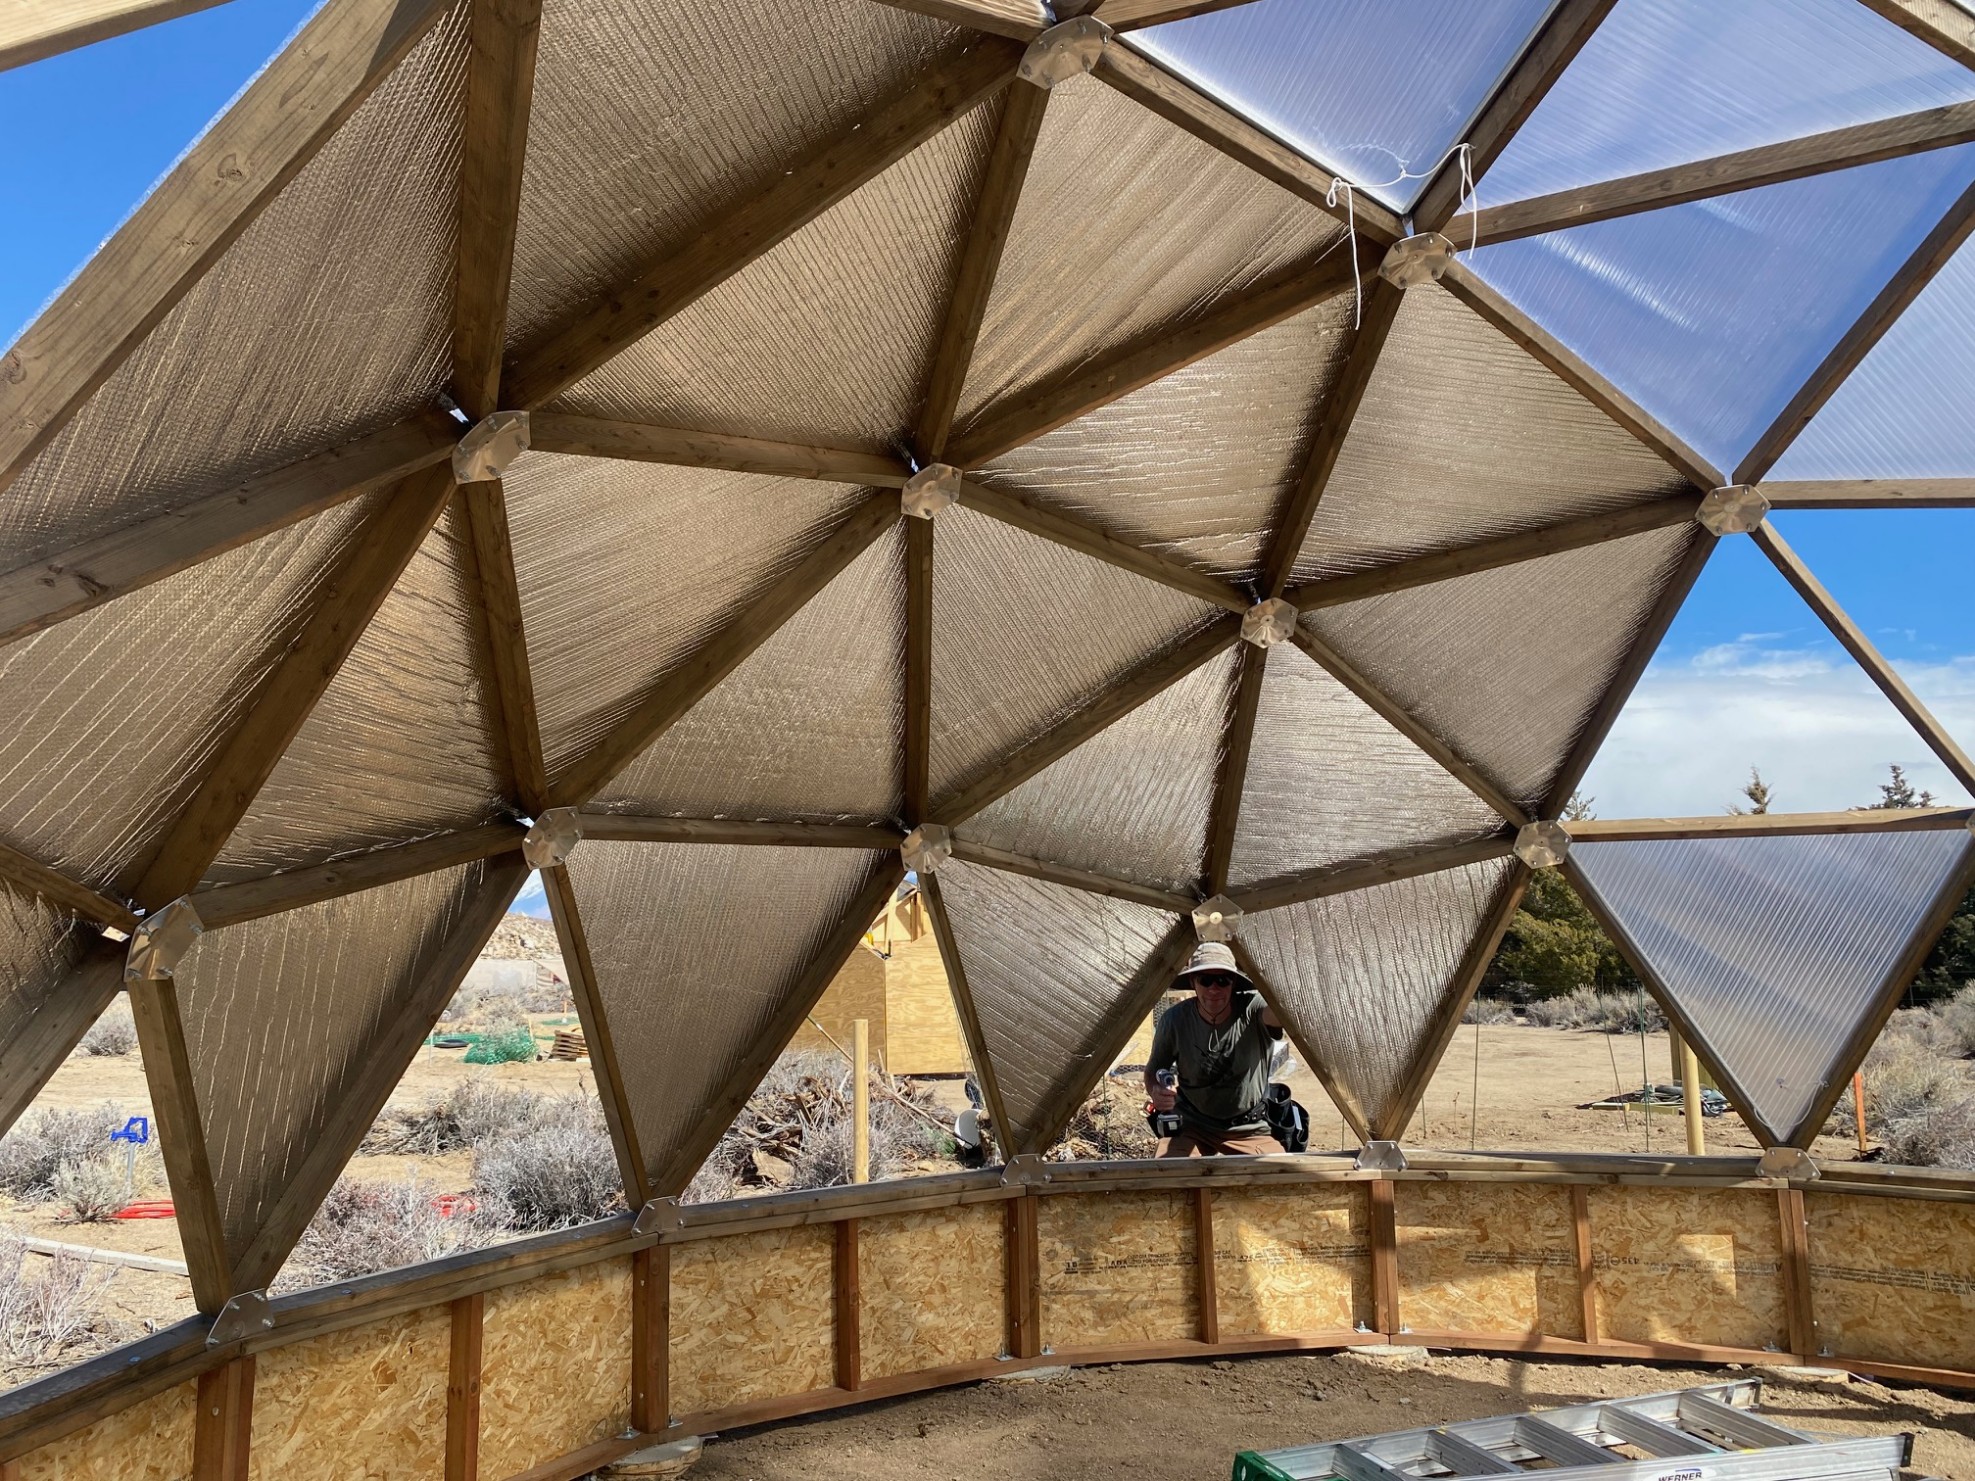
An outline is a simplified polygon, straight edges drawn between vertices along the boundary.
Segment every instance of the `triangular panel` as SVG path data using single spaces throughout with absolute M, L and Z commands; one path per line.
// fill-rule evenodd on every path
M 1516 865 L 1505 858 L 1327 897 L 1243 917 L 1238 937 L 1263 974 L 1277 1010 L 1363 1132 L 1382 1137 L 1399 1136 L 1408 1080 L 1426 1071 L 1421 1058 L 1431 1047 L 1434 1029 L 1451 1010 L 1460 967 L 1470 948 L 1496 917 Z
M 1851 1074 L 1866 1046 L 1858 1033 L 1904 984 L 1892 976 L 1925 927 L 1944 888 L 1964 882 L 1975 842 L 1962 826 L 1924 831 L 1815 833 L 1576 841 L 1569 856 L 1577 879 L 1588 886 L 1647 980 L 1688 1025 L 1747 1121 L 1769 1143 L 1805 1143 L 1818 1129 L 1811 1121 L 1833 1087 Z
M 0 883 L 0 1135 L 14 1123 L 120 988 L 124 953 L 120 946 L 102 940 L 96 929 L 78 921 L 40 896 Z
M 1139 980 L 1180 918 L 1148 907 L 951 860 L 938 871 L 937 881 L 993 1074 L 1009 1119 L 1004 1144 L 1017 1151 L 1039 1151 L 1050 1120 L 1066 1112 L 1065 1099 L 1109 1067 L 1097 1061 L 1133 1028 L 1121 1016 L 1144 984 Z

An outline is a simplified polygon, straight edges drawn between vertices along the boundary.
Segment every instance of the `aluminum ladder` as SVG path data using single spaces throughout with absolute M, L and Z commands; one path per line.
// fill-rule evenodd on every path
M 1541 1481 L 1894 1481 L 1911 1456 L 1912 1434 L 1835 1438 L 1792 1429 L 1752 1411 L 1761 1394 L 1759 1377 L 1721 1384 L 1257 1453 L 1241 1452 L 1234 1464 L 1233 1481 L 1472 1481 L 1521 1473 L 1539 1474 Z

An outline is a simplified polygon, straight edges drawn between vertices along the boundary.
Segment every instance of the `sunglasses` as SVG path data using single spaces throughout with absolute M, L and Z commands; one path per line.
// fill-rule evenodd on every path
M 1232 988 L 1236 985 L 1237 979 L 1227 974 L 1211 973 L 1213 974 L 1199 974 L 1194 977 L 1193 982 L 1196 989 L 1217 987 Z

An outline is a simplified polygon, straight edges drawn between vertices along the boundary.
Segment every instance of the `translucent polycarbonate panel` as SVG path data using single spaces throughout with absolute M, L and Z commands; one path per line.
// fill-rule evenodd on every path
M 533 684 L 551 776 L 597 742 L 653 682 L 731 622 L 743 619 L 757 591 L 785 573 L 867 493 L 852 487 L 821 482 L 552 454 L 528 454 L 511 466 L 504 481 Z
M 298 630 L 356 526 L 381 495 L 372 495 L 325 512 L 0 648 L 0 838 L 59 872 L 114 893 L 121 876 L 146 857 L 200 781 L 260 684 Z
M 1182 369 L 999 458 L 974 477 L 982 483 L 1016 491 L 1183 561 L 1239 580 L 1258 575 L 1266 536 L 1301 472 L 1315 420 L 1342 364 L 1352 320 L 1353 300 L 1345 294 Z
M 1052 1113 L 1064 1114 L 1066 1099 L 1102 1074 L 1136 1025 L 1123 1016 L 1135 984 L 1180 918 L 1165 912 L 984 867 L 948 861 L 936 877 L 993 1074 L 1010 1121 L 1009 1146 L 1034 1151 Z
M 1406 292 L 1328 481 L 1293 576 L 1299 581 L 1342 574 L 1630 505 L 1687 489 L 1689 483 L 1664 461 L 1449 292 L 1425 284 Z
M 0 499 L 0 566 L 47 555 L 384 426 L 430 404 L 449 377 L 458 167 L 466 56 L 466 5 L 458 4 L 440 22 L 168 313 Z M 186 252 L 188 244 L 160 242 L 156 252 Z
M 606 810 L 648 814 L 830 822 L 897 817 L 902 809 L 905 609 L 904 533 L 895 526 L 606 787 L 591 805 Z
M 1405 1084 L 1420 1062 L 1434 1028 L 1450 1010 L 1459 967 L 1470 946 L 1489 925 L 1515 864 L 1504 858 L 1244 916 L 1238 934 L 1272 991 L 1274 1006 L 1319 1067 L 1355 1106 L 1374 1136 L 1398 1137 L 1404 1128 L 1394 1124 Z
M 1411 207 L 1439 161 L 1455 146 L 1553 7 L 1552 0 L 1366 0 L 1255 0 L 1132 34 L 1131 43 L 1273 134 L 1397 210 Z
M 1054 87 L 1009 234 L 959 406 L 962 427 L 989 403 L 1178 323 L 1193 321 L 1343 241 L 1344 225 L 1097 80 L 1079 76 Z
M 1480 837 L 1497 830 L 1504 821 L 1440 766 L 1290 642 L 1269 648 L 1248 760 L 1229 875 L 1231 886 L 1246 886 L 1395 848 Z
M 1229 723 L 1237 655 L 1232 651 L 1213 660 L 1136 709 L 959 827 L 958 835 L 1000 849 L 1173 890 L 1190 891 L 1201 877 L 1208 826 Z
M 494 744 L 484 622 L 473 578 L 469 531 L 455 504 L 424 542 L 269 777 L 208 875 L 215 881 L 287 869 L 440 832 L 472 827 L 505 814 L 505 784 Z
M 1220 613 L 1196 599 L 970 511 L 963 504 L 941 514 L 935 524 L 931 704 L 931 788 L 935 798 L 993 768 L 1018 746 L 1056 727 L 1127 675 L 1190 636 Z
M 860 850 L 719 845 L 655 845 L 588 841 L 576 848 L 568 865 L 642 1154 L 653 1177 L 661 1176 L 706 1119 L 709 1105 L 727 1090 L 775 1020 L 885 856 Z
M 1775 480 L 1864 479 L 1910 479 L 1975 476 L 1975 405 L 1969 390 L 1975 383 L 1975 247 L 1963 246 L 1893 325 L 1786 451 L 1768 477 Z
M 36 894 L 0 882 L 0 1044 L 16 1044 L 32 1017 L 58 996 L 58 991 L 75 966 L 85 945 L 96 932 Z
M 1643 959 L 1640 964 L 1690 1020 L 1717 1067 L 1739 1085 L 1727 1088 L 1759 1129 L 1786 1143 L 1805 1133 L 1820 1093 L 1856 1068 L 1843 1057 L 1853 1034 L 1901 984 L 1890 980 L 1941 891 L 1961 871 L 1973 845 L 1966 829 L 1625 841 L 1578 840 L 1570 858 Z
M 1483 203 L 1494 204 L 1645 172 L 1975 98 L 1975 73 L 1852 0 L 1619 0 L 1481 181 Z
M 254 1241 L 273 1206 L 296 1180 L 310 1156 L 331 1158 L 330 1175 L 350 1156 L 522 881 L 526 869 L 510 854 L 367 890 L 202 935 L 174 972 L 193 1081 L 229 1255 L 237 1260 Z
M 608 417 L 815 443 L 887 448 L 915 416 L 941 332 L 951 282 L 970 223 L 1000 104 L 985 103 L 578 384 L 557 403 L 562 408 Z
M 509 339 L 526 342 L 658 263 L 913 83 L 962 40 L 953 28 L 869 0 L 768 0 L 742 7 L 713 8 L 670 0 L 546 0 L 543 12 L 514 263 Z
M 1594 707 L 1636 642 L 1691 540 L 1704 537 L 1697 526 L 1674 527 L 1304 614 L 1303 622 L 1404 710 L 1524 806 L 1538 806 Z
M 1720 469 L 1729 473 L 1975 177 L 1975 145 L 1962 145 L 1483 248 L 1469 259 L 1478 272 Z

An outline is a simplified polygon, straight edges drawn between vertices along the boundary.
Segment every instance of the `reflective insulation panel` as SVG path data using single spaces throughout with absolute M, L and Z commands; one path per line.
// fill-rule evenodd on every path
M 9 560 L 50 554 L 381 428 L 431 404 L 450 374 L 457 180 L 467 49 L 466 4 L 456 4 L 144 338 L 0 499 L 0 546 Z
M 526 876 L 518 856 L 506 855 L 367 890 L 203 934 L 173 974 L 228 1254 L 237 1262 L 255 1242 L 275 1204 L 298 1182 L 316 1182 L 323 1193 L 355 1148 Z M 277 1262 L 302 1229 L 298 1222 L 274 1255 Z
M 703 844 L 681 845 L 585 841 L 567 862 L 642 1154 L 653 1177 L 659 1177 L 705 1120 L 709 1103 L 734 1086 L 737 1075 L 867 883 L 891 856 L 860 850 Z
M 1137 1025 L 1120 1017 L 1137 977 L 1179 921 L 1179 917 L 1143 906 L 950 859 L 935 876 L 992 1067 L 1010 1122 L 1008 1145 L 1034 1152 L 1052 1114 L 1064 1114 L 1064 1101 L 1104 1072 Z
M 991 98 L 576 385 L 556 402 L 558 408 L 600 416 L 810 443 L 886 448 L 913 420 L 927 380 L 1002 102 Z
M 1239 651 L 1230 651 L 1208 662 L 997 801 L 957 829 L 958 836 L 1009 851 L 1177 891 L 1191 891 L 1202 873 L 1207 834 L 1230 716 Z
M 1175 558 L 1236 580 L 1257 577 L 1267 536 L 1301 474 L 1314 425 L 1344 360 L 1354 304 L 1347 293 L 1217 352 L 1002 456 L 972 476 L 979 482 L 1015 491 Z
M 1692 540 L 1705 537 L 1696 526 L 1678 526 L 1306 613 L 1302 620 L 1372 683 L 1516 800 L 1533 807 L 1539 804 L 1587 719 L 1648 622 L 1651 612 Z
M 1118 348 L 1205 316 L 1248 290 L 1286 275 L 1344 240 L 1345 225 L 1132 101 L 1097 78 L 1079 76 L 1054 87 L 993 288 L 959 407 L 955 440 L 987 405 Z
M 1652 500 L 1688 489 L 1685 478 L 1500 331 L 1443 289 L 1424 284 L 1406 292 L 1324 491 L 1293 573 L 1296 582 L 1340 575 Z
M 1419 1069 L 1435 1025 L 1450 1011 L 1462 958 L 1490 921 L 1517 866 L 1503 858 L 1243 916 L 1237 935 L 1270 986 L 1275 1008 L 1341 1095 L 1355 1104 L 1340 1107 L 1374 1135 L 1397 1139 L 1405 1128 L 1394 1124 L 1408 1078 Z
M 935 799 L 991 769 L 1017 747 L 1056 727 L 1134 670 L 1160 656 L 1221 614 L 1217 607 L 971 511 L 963 503 L 938 517 L 934 540 L 931 720 L 931 790 Z
M 1269 648 L 1249 755 L 1229 874 L 1229 885 L 1240 888 L 1395 848 L 1479 837 L 1496 831 L 1504 821 L 1444 769 L 1342 685 L 1292 642 Z
M 904 531 L 895 525 L 616 778 L 591 805 L 605 810 L 660 815 L 834 822 L 898 817 L 902 809 L 905 609 Z
M 31 1104 L 121 987 L 124 950 L 101 939 L 95 926 L 79 922 L 38 895 L 8 884 L 0 884 L 0 1047 L 6 1073 L 0 1075 L 0 1136 Z
M 1890 976 L 1921 929 L 1939 892 L 1964 866 L 1975 843 L 1963 828 L 1934 831 L 1728 836 L 1691 839 L 1574 841 L 1570 862 L 1623 932 L 1645 974 L 1692 1023 L 1713 1064 L 1736 1084 L 1723 1086 L 1766 1142 L 1791 1142 L 1815 1132 L 1807 1123 L 1822 1090 L 1852 1073 L 1844 1051 L 1854 1031 L 1903 985 Z
M 82 950 L 97 932 L 37 895 L 8 883 L 0 883 L 0 1043 L 16 1043 L 29 1020 L 48 1002 L 79 960 Z

